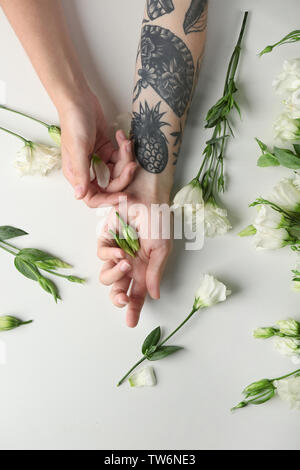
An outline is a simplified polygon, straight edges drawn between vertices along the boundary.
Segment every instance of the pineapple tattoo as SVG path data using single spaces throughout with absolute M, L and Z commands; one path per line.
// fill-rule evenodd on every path
M 135 112 L 133 114 L 132 129 L 133 138 L 135 143 L 135 150 L 136 156 L 139 162 L 144 169 L 151 173 L 161 173 L 167 165 L 168 161 L 168 141 L 161 129 L 169 124 L 161 120 L 166 113 L 161 113 L 160 109 L 161 105 L 160 101 L 155 107 L 150 108 L 146 100 L 144 107 L 141 102 L 139 113 Z
M 208 0 L 192 0 L 189 9 L 186 14 L 184 24 L 184 30 L 186 35 L 192 33 L 202 32 L 206 29 L 207 23 L 207 11 L 206 7 L 207 7 Z
M 191 99 L 195 75 L 195 68 L 192 54 L 183 41 L 169 30 L 159 26 L 145 25 L 142 31 L 142 35 L 140 51 L 141 56 L 142 68 L 138 72 L 140 77 L 134 89 L 134 102 L 138 99 L 143 89 L 151 86 L 158 94 L 170 107 L 178 117 L 182 117 L 185 113 Z
M 171 13 L 174 9 L 174 7 L 173 0 L 147 0 L 147 5 L 148 15 L 151 20 L 154 20 L 166 14 Z

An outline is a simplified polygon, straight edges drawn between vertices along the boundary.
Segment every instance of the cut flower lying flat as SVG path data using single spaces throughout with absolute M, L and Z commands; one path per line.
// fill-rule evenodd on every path
M 53 296 L 56 303 L 60 297 L 57 287 L 52 280 L 45 277 L 40 271 L 44 271 L 54 276 L 68 280 L 69 282 L 81 284 L 85 283 L 85 280 L 71 275 L 65 275 L 56 271 L 59 269 L 70 269 L 72 266 L 46 252 L 36 249 L 27 248 L 25 249 L 19 249 L 7 241 L 21 236 L 28 235 L 25 231 L 11 226 L 2 226 L 0 229 L 0 249 L 5 251 L 14 256 L 14 264 L 16 268 L 22 275 L 31 280 L 38 282 L 42 289 Z
M 276 338 L 275 343 L 275 347 L 278 352 L 283 355 L 294 358 L 300 356 L 300 323 L 293 319 L 278 321 L 275 327 L 258 328 L 254 332 L 254 337 L 258 339 L 268 339 L 274 337 Z
M 142 347 L 142 357 L 127 373 L 119 382 L 118 387 L 128 378 L 137 367 L 145 361 L 157 361 L 167 357 L 179 351 L 184 348 L 177 346 L 166 346 L 166 343 L 201 309 L 211 307 L 226 300 L 231 293 L 225 285 L 210 275 L 204 275 L 201 281 L 195 296 L 193 307 L 191 312 L 183 322 L 169 335 L 165 339 L 161 341 L 161 328 L 159 327 L 152 331 L 145 340 Z
M 266 403 L 278 394 L 279 398 L 289 404 L 291 408 L 300 409 L 300 370 L 299 370 L 275 379 L 263 379 L 248 386 L 243 392 L 244 400 L 232 409 L 233 411 L 247 407 L 249 405 L 260 405 Z
M 206 118 L 206 129 L 213 129 L 213 133 L 211 139 L 206 142 L 206 146 L 203 153 L 204 158 L 198 173 L 189 185 L 184 186 L 176 195 L 174 201 L 174 205 L 182 207 L 186 204 L 190 205 L 190 211 L 193 217 L 193 231 L 198 230 L 202 223 L 204 214 L 204 224 L 205 234 L 208 238 L 226 234 L 232 228 L 227 216 L 227 211 L 216 204 L 217 194 L 225 191 L 225 186 L 224 163 L 227 140 L 233 133 L 230 121 L 230 116 L 234 108 L 240 115 L 240 109 L 235 97 L 238 90 L 236 83 L 236 76 L 241 54 L 241 49 L 248 16 L 248 12 L 245 12 L 241 30 L 238 40 L 230 60 L 226 76 L 224 91 L 222 96 L 208 112 Z

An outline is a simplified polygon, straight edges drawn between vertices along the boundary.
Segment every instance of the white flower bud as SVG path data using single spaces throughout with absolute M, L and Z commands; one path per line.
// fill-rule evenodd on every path
M 205 235 L 212 238 L 221 235 L 225 235 L 228 231 L 232 229 L 232 227 L 228 219 L 227 214 L 227 210 L 218 207 L 216 203 L 212 199 L 205 204 L 204 220 L 205 226 Z

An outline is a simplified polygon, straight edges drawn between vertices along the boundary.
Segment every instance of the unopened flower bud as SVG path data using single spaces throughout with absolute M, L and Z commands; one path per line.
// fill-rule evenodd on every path
M 300 323 L 297 321 L 293 319 L 287 319 L 289 320 L 285 320 L 277 322 L 278 327 L 280 328 L 280 332 L 284 335 L 293 337 L 295 336 L 299 336 L 300 334 Z
M 48 132 L 52 140 L 59 146 L 61 146 L 61 130 L 59 127 L 55 126 L 51 126 L 48 128 Z
M 272 337 L 275 336 L 276 332 L 277 331 L 273 328 L 259 328 L 254 331 L 253 336 L 258 339 L 267 339 Z
M 274 387 L 271 381 L 267 379 L 263 379 L 250 385 L 245 389 L 243 393 L 248 397 L 250 396 L 254 396 L 258 394 L 266 391 L 266 392 Z
M 1 316 L 0 319 L 0 331 L 7 331 L 15 329 L 23 325 L 29 324 L 33 321 L 23 322 L 15 317 L 11 316 Z

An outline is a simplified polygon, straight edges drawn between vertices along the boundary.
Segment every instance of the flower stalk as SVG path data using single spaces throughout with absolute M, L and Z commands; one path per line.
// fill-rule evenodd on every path
M 176 335 L 191 319 L 199 310 L 215 305 L 226 300 L 227 296 L 231 293 L 226 287 L 225 285 L 210 275 L 205 275 L 202 279 L 199 287 L 196 293 L 192 310 L 179 326 L 170 333 L 165 339 L 161 340 L 161 328 L 159 327 L 155 329 L 148 335 L 143 344 L 142 349 L 142 353 L 143 355 L 135 365 L 129 370 L 117 384 L 118 388 L 125 381 L 138 366 L 147 360 L 152 361 L 157 361 L 169 356 L 184 348 L 176 346 L 166 346 L 166 343 Z

